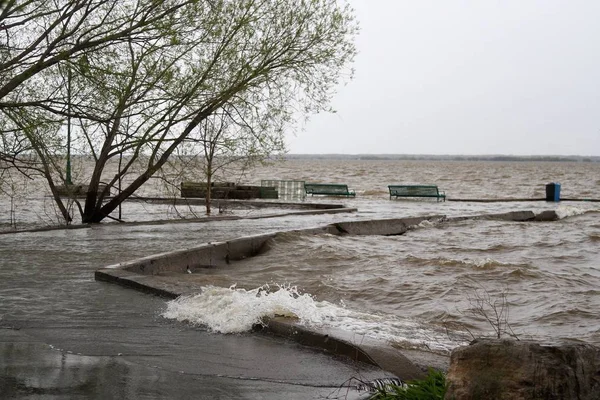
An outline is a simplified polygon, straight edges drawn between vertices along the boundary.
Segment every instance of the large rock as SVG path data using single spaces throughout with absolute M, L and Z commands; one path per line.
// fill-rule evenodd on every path
M 600 349 L 591 345 L 581 344 L 573 344 L 558 346 L 543 346 L 533 342 L 496 339 L 479 339 L 467 346 L 456 349 L 452 352 L 449 371 L 447 377 L 449 388 L 445 398 L 458 400 L 493 399 L 500 400 L 525 399 L 600 400 Z

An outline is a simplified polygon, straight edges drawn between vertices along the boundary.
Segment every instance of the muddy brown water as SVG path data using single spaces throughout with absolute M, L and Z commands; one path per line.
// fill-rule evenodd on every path
M 597 193 L 600 163 L 526 163 L 334 160 L 297 160 L 255 170 L 247 182 L 254 185 L 262 179 L 294 179 L 318 182 L 346 183 L 358 192 L 356 199 L 308 198 L 316 202 L 339 202 L 358 208 L 357 213 L 200 223 L 139 226 L 107 224 L 87 229 L 0 235 L 0 323 L 3 330 L 30 329 L 42 343 L 83 355 L 95 347 L 80 338 L 140 319 L 140 333 L 145 325 L 178 326 L 175 321 L 161 317 L 167 306 L 164 300 L 92 280 L 95 268 L 157 253 L 240 236 L 322 225 L 341 220 L 393 218 L 439 214 L 454 216 L 518 210 L 557 210 L 563 218 L 557 222 L 525 223 L 490 221 L 465 221 L 421 226 L 401 236 L 385 237 L 285 236 L 275 239 L 269 252 L 224 269 L 206 271 L 207 285 L 214 285 L 213 293 L 229 299 L 241 290 L 250 292 L 266 285 L 296 288 L 289 301 L 279 303 L 298 315 L 312 307 L 322 312 L 306 323 L 324 324 L 370 334 L 410 346 L 445 352 L 469 338 L 464 331 L 447 332 L 448 321 L 480 334 L 491 334 L 490 325 L 470 313 L 475 295 L 488 293 L 493 301 L 506 292 L 512 329 L 520 336 L 552 342 L 568 340 L 600 344 L 598 325 L 600 309 L 600 224 L 598 203 L 585 202 L 459 203 L 424 200 L 389 201 L 386 185 L 396 183 L 432 183 L 447 191 L 448 198 L 543 197 L 546 182 L 561 182 L 563 197 L 593 197 Z M 22 198 L 14 209 L 19 222 L 27 226 L 37 226 L 51 220 L 51 202 L 42 195 Z M 138 221 L 181 214 L 166 206 L 130 202 L 123 208 L 125 220 Z M 0 224 L 9 224 L 10 201 L 3 197 Z M 70 332 L 52 333 L 53 328 L 86 326 L 85 335 L 75 328 Z M 160 195 L 158 188 L 146 188 L 146 194 Z M 296 299 L 305 293 L 311 299 L 301 304 Z M 204 333 L 211 325 L 194 321 Z M 207 306 L 204 298 L 189 306 Z M 241 307 L 239 313 L 248 314 L 249 310 Z

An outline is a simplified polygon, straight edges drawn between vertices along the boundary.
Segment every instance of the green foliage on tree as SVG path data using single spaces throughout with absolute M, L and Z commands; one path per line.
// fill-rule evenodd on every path
M 351 8 L 334 0 L 52 0 L 7 1 L 0 15 L 0 23 L 4 28 L 0 40 L 0 126 L 3 138 L 0 158 L 3 168 L 13 167 L 29 174 L 44 176 L 66 221 L 70 218 L 55 187 L 65 182 L 66 126 L 70 121 L 74 138 L 71 142 L 71 153 L 92 157 L 94 168 L 85 175 L 88 187 L 84 205 L 80 207 L 83 222 L 100 222 L 160 170 L 183 148 L 204 145 L 207 139 L 205 131 L 212 116 L 228 114 L 229 122 L 243 135 L 237 139 L 238 155 L 244 154 L 241 145 L 255 144 L 246 155 L 260 148 L 262 153 L 269 143 L 282 143 L 283 133 L 297 118 L 329 109 L 329 102 L 336 86 L 344 77 L 356 51 L 353 42 L 358 29 Z M 108 199 L 118 182 L 126 182 L 122 189 Z M 121 167 L 116 172 L 109 166 L 122 159 Z

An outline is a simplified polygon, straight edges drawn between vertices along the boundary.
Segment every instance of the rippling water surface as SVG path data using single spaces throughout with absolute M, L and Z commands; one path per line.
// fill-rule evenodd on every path
M 170 318 L 183 319 L 222 333 L 245 331 L 262 316 L 276 314 L 297 316 L 306 324 L 325 325 L 392 340 L 402 345 L 446 351 L 475 335 L 494 333 L 492 325 L 473 313 L 480 301 L 508 307 L 507 321 L 517 336 L 548 341 L 577 340 L 600 344 L 600 257 L 600 202 L 510 202 L 485 203 L 419 200 L 388 200 L 387 184 L 437 184 L 451 198 L 541 198 L 547 182 L 561 182 L 563 198 L 598 198 L 600 167 L 599 163 L 475 162 L 342 160 L 295 160 L 256 169 L 243 182 L 258 185 L 261 179 L 303 180 L 312 182 L 345 183 L 357 191 L 356 199 L 308 198 L 315 202 L 340 202 L 358 209 L 357 213 L 315 216 L 293 216 L 264 220 L 223 221 L 155 226 L 119 226 L 111 224 L 84 230 L 1 235 L 0 315 L 33 320 L 55 314 L 57 321 L 91 313 L 106 314 L 126 291 L 92 281 L 93 270 L 111 263 L 206 242 L 259 233 L 322 225 L 341 220 L 394 218 L 423 215 L 461 216 L 517 210 L 556 210 L 564 218 L 555 222 L 524 223 L 475 220 L 424 223 L 401 236 L 306 236 L 295 234 L 278 236 L 263 255 L 222 268 L 203 271 L 207 284 L 201 295 L 158 306 L 156 312 Z M 143 220 L 178 216 L 184 211 L 165 206 L 131 203 L 124 207 L 125 220 Z M 50 219 L 48 200 L 41 196 L 18 203 L 19 217 L 28 225 Z M 1 223 L 6 225 L 10 199 L 4 198 Z M 158 187 L 148 186 L 143 194 L 164 195 Z

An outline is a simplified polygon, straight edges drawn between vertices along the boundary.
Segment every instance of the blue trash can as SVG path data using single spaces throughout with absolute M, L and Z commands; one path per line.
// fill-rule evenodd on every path
M 561 187 L 560 183 L 548 183 L 546 186 L 546 201 L 559 202 L 560 200 L 560 191 Z

